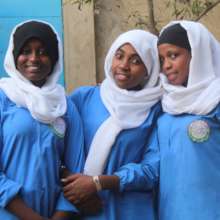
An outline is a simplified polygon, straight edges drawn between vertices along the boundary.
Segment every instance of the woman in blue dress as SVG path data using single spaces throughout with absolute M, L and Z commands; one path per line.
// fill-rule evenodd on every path
M 150 139 L 149 146 L 141 163 L 137 164 L 131 163 L 121 167 L 120 172 L 128 170 L 137 174 L 136 178 L 142 180 L 146 186 L 158 185 L 158 216 L 160 220 L 220 220 L 220 211 L 219 207 L 220 197 L 219 185 L 220 181 L 220 138 L 219 134 L 220 128 L 220 64 L 219 60 L 220 54 L 220 44 L 208 30 L 201 24 L 197 22 L 187 21 L 174 21 L 165 26 L 160 34 L 158 42 L 158 46 L 162 72 L 161 77 L 164 93 L 162 99 L 162 106 L 164 113 L 159 118 Z M 135 188 L 135 180 L 133 186 Z
M 220 209 L 219 209 L 220 197 L 219 185 L 220 181 L 220 137 L 219 133 L 220 129 L 220 64 L 219 60 L 220 54 L 220 44 L 208 30 L 201 24 L 197 22 L 185 21 L 176 21 L 169 24 L 163 29 L 159 37 L 158 46 L 162 72 L 161 78 L 164 89 L 164 94 L 162 100 L 162 106 L 165 113 L 158 119 L 158 128 L 156 133 L 155 142 L 159 146 L 160 154 L 159 213 L 159 219 L 164 220 L 220 220 Z M 158 150 L 153 149 L 154 153 Z
M 83 121 L 87 157 L 84 169 L 84 174 L 72 175 L 65 179 L 64 195 L 72 202 L 83 206 L 83 203 L 91 198 L 97 191 L 102 201 L 102 211 L 95 215 L 91 216 L 83 216 L 83 219 L 110 220 L 122 219 L 131 220 L 144 220 L 142 219 L 155 220 L 155 215 L 153 205 L 153 191 L 151 186 L 146 186 L 143 182 L 136 178 L 136 172 L 125 170 L 119 174 L 117 173 L 124 164 L 141 161 L 143 155 L 147 148 L 146 144 L 160 111 L 160 106 L 159 101 L 162 93 L 161 86 L 158 79 L 159 73 L 159 62 L 157 50 L 157 37 L 143 30 L 132 30 L 122 34 L 114 41 L 107 54 L 105 61 L 105 79 L 100 86 L 86 86 L 78 89 L 72 93 L 71 98 L 76 105 L 79 111 Z M 135 187 L 129 184 L 135 180 Z
M 20 24 L 15 27 L 11 34 L 10 40 L 4 63 L 5 69 L 10 77 L 0 79 L 0 122 L 1 120 L 0 136 L 0 220 L 16 220 L 20 219 L 24 220 L 63 219 L 70 219 L 71 214 L 75 209 L 63 196 L 60 183 L 60 169 L 62 162 L 73 172 L 80 172 L 84 162 L 83 141 L 83 132 L 80 117 L 76 108 L 71 101 L 66 100 L 64 88 L 56 83 L 62 71 L 62 52 L 61 43 L 58 35 L 52 26 L 45 22 L 32 20 Z

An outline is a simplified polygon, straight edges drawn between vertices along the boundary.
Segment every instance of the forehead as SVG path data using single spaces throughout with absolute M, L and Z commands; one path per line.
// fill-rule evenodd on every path
M 40 46 L 40 47 L 44 46 L 44 45 L 43 41 L 39 38 L 35 37 L 30 37 L 32 38 L 27 39 L 24 44 L 23 47 L 31 46 L 35 45 L 33 46 Z
M 122 45 L 115 51 L 121 51 L 125 53 L 133 54 L 137 54 L 137 53 L 134 47 L 129 43 L 126 43 Z
M 183 52 L 187 53 L 191 54 L 190 53 L 187 49 L 177 46 L 173 44 L 166 43 L 162 43 L 164 44 L 160 44 L 158 47 L 159 53 L 161 55 L 166 55 L 167 53 L 174 52 Z

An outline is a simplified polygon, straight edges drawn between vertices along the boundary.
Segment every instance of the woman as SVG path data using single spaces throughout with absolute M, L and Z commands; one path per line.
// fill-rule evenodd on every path
M 164 220 L 193 220 L 198 219 L 203 220 L 215 220 L 220 219 L 220 211 L 219 207 L 220 197 L 219 187 L 220 179 L 220 159 L 219 155 L 220 149 L 220 138 L 219 134 L 220 124 L 220 64 L 219 60 L 220 54 L 220 44 L 206 28 L 200 23 L 188 21 L 177 21 L 169 24 L 163 29 L 158 42 L 159 54 L 161 62 L 162 76 L 162 83 L 165 91 L 162 100 L 162 106 L 165 113 L 158 119 L 158 127 L 155 142 L 157 142 L 160 150 L 160 177 L 159 200 L 159 219 Z
M 66 100 L 64 88 L 57 84 L 57 82 L 62 70 L 62 54 L 61 43 L 57 34 L 52 26 L 42 21 L 27 21 L 16 26 L 11 34 L 10 40 L 4 63 L 6 71 L 11 78 L 4 78 L 0 80 L 0 115 L 1 125 L 0 138 L 1 142 L 0 147 L 0 219 L 9 220 L 21 219 L 24 220 L 40 220 L 48 218 L 55 219 L 62 219 L 69 216 L 74 211 L 74 207 L 66 201 L 62 195 L 61 190 L 59 173 L 62 161 L 72 171 L 80 172 L 82 164 L 84 160 L 83 149 L 83 139 L 81 123 L 78 112 L 73 104 Z
M 82 204 L 98 191 L 100 197 L 103 203 L 103 208 L 101 212 L 94 216 L 84 216 L 83 219 L 100 219 L 107 220 L 124 219 L 128 220 L 139 219 L 141 220 L 146 219 L 151 220 L 155 218 L 153 206 L 152 187 L 147 187 L 140 181 L 136 177 L 136 173 L 128 170 L 123 170 L 119 173 L 117 173 L 123 165 L 132 162 L 139 162 L 146 149 L 146 143 L 153 127 L 160 110 L 160 105 L 156 104 L 159 100 L 162 92 L 160 83 L 158 82 L 159 66 L 157 48 L 157 37 L 149 33 L 142 30 L 133 30 L 122 34 L 116 39 L 110 48 L 106 57 L 105 64 L 105 71 L 106 79 L 102 82 L 101 86 L 89 86 L 80 88 L 71 94 L 71 99 L 76 105 L 79 111 L 83 121 L 85 136 L 85 142 L 87 153 L 87 157 L 84 169 L 84 174 L 73 175 L 65 179 L 64 195 L 75 204 Z M 134 186 L 129 183 L 135 180 Z

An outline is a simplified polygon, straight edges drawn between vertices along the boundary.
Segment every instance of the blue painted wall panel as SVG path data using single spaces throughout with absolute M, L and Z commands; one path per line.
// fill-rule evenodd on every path
M 0 16 L 7 16 L 5 17 L 12 16 L 26 16 L 30 17 L 35 16 L 61 16 L 61 0 L 1 0 L 0 6 L 1 4 Z
M 0 44 L 0 77 L 7 75 L 4 69 L 3 64 L 5 54 L 8 44 L 11 31 L 14 27 L 17 24 L 28 19 L 38 19 L 46 21 L 50 23 L 55 27 L 59 34 L 61 39 L 63 40 L 63 30 L 62 15 L 61 0 L 1 0 L 0 19 L 0 39 L 1 37 Z M 64 85 L 64 73 L 60 78 L 59 82 Z

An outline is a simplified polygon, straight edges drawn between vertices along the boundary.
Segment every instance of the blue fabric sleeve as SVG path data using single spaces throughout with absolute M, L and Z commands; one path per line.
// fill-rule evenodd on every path
M 22 186 L 8 178 L 4 173 L 3 169 L 2 168 L 2 161 L 0 161 L 0 207 L 2 208 L 6 207 L 10 200 L 12 200 L 19 192 Z M 2 143 L 2 126 L 1 128 L 2 122 L 2 108 L 4 105 L 4 100 L 2 92 L 0 92 L 0 151 L 1 153 Z
M 81 98 L 80 100 L 81 96 L 81 88 L 74 90 L 73 93 L 70 94 L 69 99 L 74 103 L 76 107 L 80 106 L 80 102 Z
M 78 211 L 76 207 L 66 199 L 65 198 L 62 192 L 61 192 L 57 202 L 56 209 L 56 210 L 65 211 L 70 211 L 76 213 L 78 213 Z
M 160 156 L 159 147 L 156 127 L 152 133 L 147 146 L 148 146 L 141 162 L 139 163 L 130 163 L 123 166 L 116 172 L 113 174 L 118 176 L 120 181 L 120 191 L 146 191 L 151 189 L 156 186 L 157 183 L 159 178 L 159 170 Z
M 68 100 L 68 109 L 69 109 L 67 117 L 68 119 L 68 126 L 67 133 L 65 141 L 65 145 L 66 147 L 64 157 L 64 164 L 67 168 L 69 170 L 73 173 L 79 173 L 83 171 L 85 160 L 84 138 L 82 123 L 80 116 L 76 107 L 74 103 L 69 99 Z
M 87 98 L 85 97 L 90 95 L 90 91 L 94 91 L 94 86 L 83 86 L 81 87 L 80 87 L 75 90 L 70 94 L 69 98 L 75 105 L 79 112 L 80 114 L 80 106 L 82 106 L 82 102 Z
M 64 155 L 63 162 L 66 168 L 73 173 L 78 173 L 82 172 L 84 165 L 85 160 L 84 147 L 84 138 L 82 124 L 81 119 L 77 110 L 74 104 L 68 98 L 68 103 L 67 124 L 67 132 L 65 136 L 65 150 Z M 64 198 L 63 194 L 62 193 L 59 198 L 57 203 L 56 210 L 69 211 L 78 212 L 76 208 L 69 202 Z
M 2 208 L 6 207 L 9 202 L 18 194 L 22 186 L 19 184 L 7 178 L 1 169 L 0 174 L 0 207 Z

